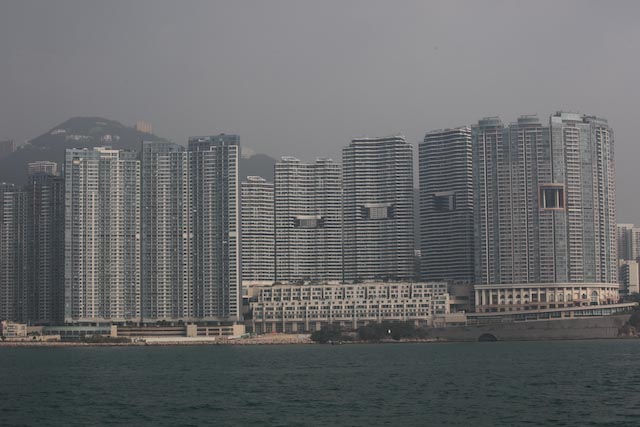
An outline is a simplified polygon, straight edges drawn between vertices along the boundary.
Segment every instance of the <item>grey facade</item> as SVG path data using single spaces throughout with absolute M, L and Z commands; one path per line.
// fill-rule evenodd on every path
M 419 148 L 420 220 L 421 262 L 421 279 L 428 281 L 437 281 L 442 280 L 472 284 L 474 280 L 474 234 L 472 137 L 470 126 L 461 128 L 440 130 L 427 133 Z
M 239 197 L 238 172 L 239 138 L 233 134 L 190 138 L 188 148 L 165 142 L 144 142 L 142 148 L 142 299 L 142 317 L 144 322 L 169 321 L 231 321 L 240 319 Z
M 284 157 L 275 164 L 275 239 L 276 280 L 282 282 L 307 281 L 342 281 L 342 170 L 340 165 L 329 159 L 318 159 L 313 163 L 304 163 L 294 157 Z
M 68 149 L 66 153 L 65 174 L 65 322 L 120 322 L 140 319 L 140 163 L 135 152 L 102 148 L 87 149 Z
M 275 250 L 274 207 L 274 184 L 266 181 L 264 178 L 256 176 L 248 176 L 247 180 L 241 183 L 241 238 L 242 278 L 243 282 L 268 282 L 272 283 L 275 279 L 275 260 L 274 256 Z
M 476 284 L 595 282 L 612 283 L 617 282 L 614 173 L 613 160 L 613 135 L 605 120 L 571 113 L 557 113 L 550 117 L 549 127 L 543 125 L 533 116 L 524 116 L 506 128 L 497 118 L 482 119 L 473 129 L 475 228 L 475 255 Z
M 27 278 L 28 321 L 32 324 L 56 324 L 64 321 L 64 244 L 65 237 L 64 228 L 65 199 L 64 194 L 64 178 L 55 175 L 56 168 L 48 165 L 46 172 L 39 169 L 34 170 L 30 167 L 30 173 L 25 191 L 26 200 L 27 240 L 28 267 Z
M 239 320 L 241 316 L 241 293 L 239 199 L 239 176 L 238 167 L 240 148 L 238 135 L 221 135 L 189 138 L 188 152 L 189 162 L 189 198 L 191 232 L 194 238 L 192 249 L 194 253 L 192 278 L 194 299 L 193 317 L 204 320 Z
M 414 235 L 413 148 L 402 135 L 378 138 L 355 138 L 343 151 L 343 239 L 344 277 L 345 281 L 376 280 L 410 280 L 414 278 Z
M 193 238 L 191 228 L 188 156 L 184 147 L 173 143 L 143 141 L 141 153 L 141 250 L 142 316 L 144 321 L 175 320 L 189 318 L 193 310 L 194 298 L 191 279 L 192 271 Z
M 618 260 L 637 260 L 640 256 L 640 228 L 633 225 L 635 224 L 617 224 Z

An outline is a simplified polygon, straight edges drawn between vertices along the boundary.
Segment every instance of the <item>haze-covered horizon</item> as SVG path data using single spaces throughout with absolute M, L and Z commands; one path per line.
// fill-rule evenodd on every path
M 244 146 L 274 157 L 290 154 L 307 161 L 322 155 L 340 160 L 340 151 L 353 137 L 404 134 L 415 146 L 429 130 L 469 125 L 486 116 L 499 116 L 507 124 L 523 114 L 537 114 L 544 124 L 557 109 L 607 117 L 615 132 L 618 203 L 618 222 L 640 222 L 640 201 L 633 186 L 640 176 L 636 161 L 640 153 L 635 130 L 640 100 L 637 78 L 640 73 L 640 29 L 637 25 L 640 7 L 636 2 L 556 1 L 524 2 L 498 1 L 423 2 L 346 1 L 304 2 L 294 1 L 208 2 L 62 0 L 54 2 L 25 0 L 0 4 L 0 55 L 4 64 L 0 86 L 0 138 L 11 138 L 19 142 L 35 137 L 73 116 L 100 116 L 131 125 L 140 119 L 151 123 L 156 134 L 184 144 L 191 134 L 238 133 Z

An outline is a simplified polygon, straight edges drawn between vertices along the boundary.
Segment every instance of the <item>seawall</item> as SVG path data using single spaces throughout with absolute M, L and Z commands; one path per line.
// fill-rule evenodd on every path
M 604 317 L 560 319 L 556 320 L 546 320 L 466 326 L 438 327 L 430 330 L 430 337 L 451 341 L 475 341 L 484 340 L 488 340 L 507 341 L 559 340 L 597 339 L 618 338 L 620 329 L 629 319 L 630 315 L 613 315 Z

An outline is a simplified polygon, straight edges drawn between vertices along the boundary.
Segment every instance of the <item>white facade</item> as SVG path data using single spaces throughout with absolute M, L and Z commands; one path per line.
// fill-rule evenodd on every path
M 621 289 L 625 294 L 631 294 L 640 292 L 640 276 L 639 265 L 637 261 L 627 260 L 619 260 L 619 277 Z
M 619 284 L 601 283 L 584 283 L 542 283 L 479 285 L 475 285 L 475 307 L 477 313 L 499 313 L 559 309 L 567 309 L 575 307 L 585 307 L 617 304 L 619 300 Z
M 318 159 L 313 163 L 304 163 L 294 157 L 284 157 L 275 166 L 275 279 L 280 282 L 307 281 L 338 281 L 342 279 L 342 203 L 341 166 L 330 159 Z
M 258 333 L 279 332 L 312 332 L 328 324 L 337 324 L 346 328 L 355 329 L 366 324 L 384 321 L 412 321 L 422 326 L 432 325 L 434 316 L 449 314 L 449 296 L 446 282 L 419 283 L 391 282 L 389 283 L 368 283 L 348 285 L 277 285 L 260 288 L 256 301 L 251 302 L 253 330 Z
M 411 280 L 414 276 L 414 205 L 413 182 L 413 149 L 403 136 L 393 136 L 380 138 L 356 138 L 343 151 L 343 206 L 344 224 L 343 233 L 344 279 L 348 281 L 375 280 Z
M 0 320 L 17 321 L 25 321 L 27 314 L 26 306 L 27 300 L 26 277 L 27 270 L 26 265 L 27 256 L 25 234 L 25 217 L 26 213 L 25 206 L 25 194 L 15 184 L 0 183 Z
M 38 173 L 44 173 L 52 175 L 58 175 L 58 165 L 56 162 L 46 161 L 37 161 L 28 163 L 28 174 L 30 175 Z
M 241 241 L 242 275 L 243 285 L 248 282 L 273 282 L 275 275 L 275 263 L 274 196 L 274 184 L 267 182 L 264 178 L 256 176 L 248 176 L 245 182 L 241 182 Z
M 68 149 L 66 153 L 65 176 L 65 322 L 92 322 L 137 320 L 140 316 L 140 162 L 134 152 L 101 148 L 87 149 Z

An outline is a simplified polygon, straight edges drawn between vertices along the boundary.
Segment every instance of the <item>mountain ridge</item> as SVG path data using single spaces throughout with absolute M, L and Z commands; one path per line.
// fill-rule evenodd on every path
M 139 151 L 141 141 L 169 141 L 155 134 L 141 132 L 118 121 L 95 116 L 75 116 L 53 127 L 46 132 L 30 140 L 11 154 L 0 160 L 0 182 L 9 182 L 21 185 L 25 184 L 27 179 L 27 166 L 29 162 L 44 160 L 53 161 L 62 166 L 66 148 L 88 148 L 98 146 L 107 146 L 117 149 L 123 149 Z M 253 150 L 247 150 L 249 156 L 242 156 L 239 160 L 239 168 L 242 179 L 250 175 L 257 175 L 261 176 L 269 181 L 273 181 L 273 167 L 276 160 L 265 154 L 253 154 Z

